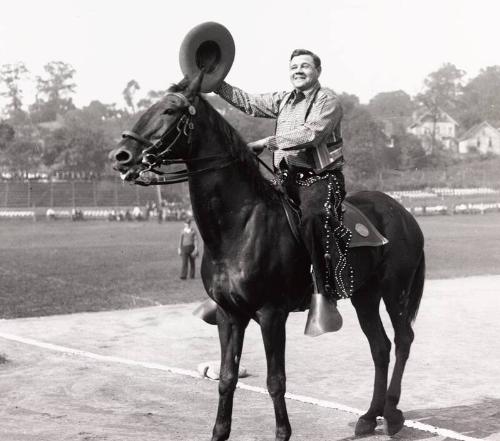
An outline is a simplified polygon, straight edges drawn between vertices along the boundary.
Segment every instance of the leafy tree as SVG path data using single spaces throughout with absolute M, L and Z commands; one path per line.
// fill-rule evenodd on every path
M 43 164 L 52 170 L 79 171 L 92 172 L 97 175 L 101 174 L 108 161 L 106 156 L 113 146 L 117 135 L 113 122 L 117 119 L 120 112 L 116 110 L 114 105 L 104 104 L 98 101 L 92 101 L 89 105 L 81 109 L 72 110 L 65 115 L 63 127 L 52 131 L 47 131 L 43 134 L 45 141 L 42 158 Z
M 42 160 L 44 164 L 52 170 L 57 170 L 59 169 L 92 172 L 97 175 L 101 174 L 105 167 L 107 162 L 107 155 L 112 145 L 112 141 L 103 130 L 93 128 L 81 123 L 81 121 L 74 120 L 69 122 L 62 128 L 56 130 L 47 135 L 43 151 Z
M 414 105 L 409 95 L 405 92 L 401 90 L 396 90 L 398 91 L 381 92 L 371 99 L 368 105 L 368 109 L 374 117 L 381 119 L 383 118 L 402 117 L 407 117 L 411 116 L 414 109 Z
M 350 94 L 344 92 L 340 95 L 339 96 L 340 101 L 343 109 L 344 119 L 348 118 L 355 109 L 360 106 L 360 102 L 358 97 L 356 95 Z
M 40 143 L 35 141 L 32 139 L 23 137 L 19 139 L 15 139 L 7 145 L 6 149 L 3 152 L 3 160 L 2 158 L 3 165 L 12 171 L 21 170 L 32 170 L 34 171 L 39 169 L 41 164 L 41 147 Z
M 15 131 L 13 127 L 9 124 L 4 122 L 0 122 L 0 150 L 5 150 L 10 142 L 12 142 L 15 136 Z
M 425 91 L 417 95 L 416 99 L 430 115 L 433 120 L 433 129 L 431 135 L 430 151 L 432 152 L 436 146 L 436 126 L 442 110 L 449 112 L 456 110 L 460 102 L 460 96 L 463 89 L 462 80 L 466 72 L 449 63 L 445 63 L 442 67 L 428 75 L 424 82 Z
M 425 167 L 426 163 L 426 153 L 419 138 L 412 134 L 408 133 L 399 133 L 392 136 L 393 148 L 388 150 L 392 168 L 400 170 L 405 170 Z
M 0 96 L 4 96 L 8 99 L 7 110 L 9 115 L 12 116 L 22 112 L 22 90 L 19 83 L 29 73 L 24 63 L 17 63 L 15 64 L 5 64 L 0 67 L 0 83 L 3 83 L 5 87 L 4 91 L 0 92 Z
M 367 109 L 363 106 L 359 105 L 359 99 L 353 95 L 343 94 L 340 97 L 344 111 L 342 130 L 345 148 L 344 150 L 349 172 L 350 180 L 357 181 L 378 176 L 387 165 L 386 160 L 388 140 L 381 128 Z
M 470 80 L 464 88 L 460 106 L 459 119 L 463 126 L 467 129 L 478 123 L 486 120 L 492 123 L 496 124 L 500 123 L 500 66 L 490 66 L 481 70 L 479 74 L 474 78 Z
M 137 107 L 141 110 L 145 110 L 152 106 L 155 102 L 162 98 L 165 95 L 166 91 L 162 90 L 150 90 L 144 98 L 140 99 L 137 103 Z
M 58 114 L 62 115 L 71 110 L 75 109 L 71 96 L 75 92 L 76 85 L 73 81 L 75 70 L 67 63 L 60 61 L 54 61 L 44 65 L 45 77 L 37 77 L 37 97 L 36 101 L 30 108 L 33 120 L 36 122 L 43 122 L 55 120 Z
M 122 93 L 124 98 L 125 102 L 130 109 L 132 114 L 135 114 L 136 110 L 134 99 L 136 92 L 140 89 L 140 85 L 139 84 L 136 80 L 132 79 L 127 84 L 125 88 Z

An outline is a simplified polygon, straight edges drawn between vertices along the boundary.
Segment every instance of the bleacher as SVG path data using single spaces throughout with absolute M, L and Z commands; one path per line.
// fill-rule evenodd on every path
M 448 196 L 448 197 L 455 196 L 466 196 L 489 195 L 499 195 L 500 191 L 492 188 L 480 187 L 482 188 L 432 188 L 428 190 L 417 190 L 395 191 L 385 192 L 390 196 L 398 200 L 401 200 L 405 198 L 414 199 L 434 198 Z
M 484 214 L 490 212 L 496 212 L 500 211 L 500 191 L 498 190 L 486 187 L 478 188 L 432 188 L 424 191 L 418 190 L 401 191 L 387 192 L 387 194 L 396 199 L 406 207 L 408 211 L 417 216 L 424 215 L 463 214 Z

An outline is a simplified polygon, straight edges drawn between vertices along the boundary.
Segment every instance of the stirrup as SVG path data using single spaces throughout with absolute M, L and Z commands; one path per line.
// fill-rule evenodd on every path
M 213 325 L 217 324 L 216 318 L 217 304 L 210 298 L 209 298 L 196 307 L 192 314 L 197 317 L 201 319 L 207 323 Z
M 341 329 L 343 322 L 342 317 L 337 309 L 336 302 L 328 300 L 323 294 L 315 293 L 312 297 L 306 324 L 304 334 L 313 337 L 318 336 L 324 333 L 337 331 Z

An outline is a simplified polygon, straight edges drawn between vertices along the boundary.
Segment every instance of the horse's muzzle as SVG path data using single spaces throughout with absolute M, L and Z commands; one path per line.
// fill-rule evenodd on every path
M 116 164 L 119 166 L 122 165 L 129 165 L 131 164 L 133 159 L 133 155 L 129 150 L 124 147 L 118 147 L 118 148 L 111 151 L 109 155 L 109 159 L 110 159 Z

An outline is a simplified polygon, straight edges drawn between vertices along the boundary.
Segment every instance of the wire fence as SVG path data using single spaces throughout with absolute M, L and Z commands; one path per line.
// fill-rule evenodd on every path
M 6 181 L 0 182 L 0 207 L 7 208 L 62 207 L 109 207 L 132 206 L 143 206 L 151 202 L 157 203 L 161 200 L 180 202 L 187 200 L 187 189 L 186 184 L 179 184 L 172 186 L 141 187 L 124 183 L 118 179 L 114 180 L 72 181 L 50 181 L 46 182 L 36 181 Z

